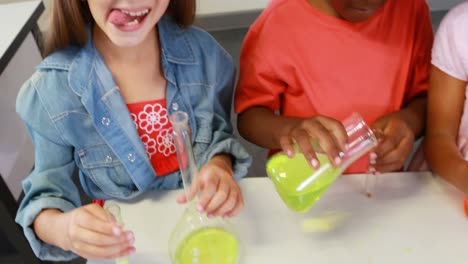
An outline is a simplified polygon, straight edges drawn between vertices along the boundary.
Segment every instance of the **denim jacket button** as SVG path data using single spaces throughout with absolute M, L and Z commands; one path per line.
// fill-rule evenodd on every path
M 103 117 L 101 121 L 104 126 L 109 126 L 110 123 L 110 119 L 106 117 Z
M 105 161 L 107 163 L 111 163 L 113 160 L 111 156 L 106 156 Z
M 133 163 L 136 159 L 135 155 L 134 155 L 131 153 L 129 153 L 127 157 L 128 157 L 128 160 Z
M 172 103 L 172 109 L 175 111 L 177 111 L 179 108 L 178 104 L 176 103 Z

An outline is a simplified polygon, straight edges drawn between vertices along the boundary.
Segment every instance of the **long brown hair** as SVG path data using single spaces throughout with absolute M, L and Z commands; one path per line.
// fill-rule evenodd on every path
M 42 55 L 47 56 L 55 51 L 71 45 L 83 46 L 87 40 L 86 25 L 94 21 L 93 20 L 87 1 L 77 0 L 52 0 L 49 12 L 49 25 L 44 36 Z M 186 27 L 192 24 L 195 18 L 196 8 L 196 0 L 170 0 L 166 13 L 171 16 L 175 23 L 183 27 Z

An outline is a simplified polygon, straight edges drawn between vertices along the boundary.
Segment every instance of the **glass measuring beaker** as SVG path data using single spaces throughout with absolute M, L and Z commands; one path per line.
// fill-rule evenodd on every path
M 299 212 L 306 212 L 316 202 L 343 171 L 359 158 L 376 146 L 378 142 L 377 138 L 371 129 L 359 114 L 354 113 L 342 122 L 348 135 L 348 140 L 345 152 L 340 166 L 334 166 L 320 148 L 317 144 L 313 144 L 320 163 L 320 169 L 314 170 L 296 145 L 296 154 L 291 159 L 283 152 L 278 153 L 269 158 L 266 166 L 267 174 L 273 182 L 278 193 L 284 202 L 291 210 Z
M 177 264 L 238 264 L 240 256 L 240 243 L 234 226 L 228 221 L 218 217 L 208 218 L 206 213 L 201 213 L 196 210 L 197 197 L 187 204 L 188 205 L 182 217 L 178 222 L 173 231 L 169 240 L 169 251 L 172 263 Z M 192 149 L 192 144 L 188 126 L 188 115 L 184 112 L 179 111 L 172 113 L 169 119 L 173 127 L 173 136 L 186 196 L 189 197 L 190 188 L 197 188 L 197 176 L 198 171 Z

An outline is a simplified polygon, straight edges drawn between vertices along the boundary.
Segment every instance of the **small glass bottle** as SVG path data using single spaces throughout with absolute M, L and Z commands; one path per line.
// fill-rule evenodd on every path
M 238 264 L 240 256 L 240 243 L 234 226 L 226 220 L 219 217 L 208 218 L 206 213 L 201 213 L 196 210 L 197 196 L 193 200 L 188 202 L 186 210 L 176 225 L 171 235 L 169 242 L 169 253 L 173 264 Z M 185 112 L 177 111 L 170 115 L 170 121 L 173 127 L 173 136 L 186 196 L 189 197 L 189 191 L 192 188 L 197 189 L 197 180 L 196 176 L 198 172 L 192 149 L 192 144 L 188 126 L 188 116 Z
M 368 152 L 377 145 L 378 141 L 374 133 L 359 114 L 354 113 L 342 122 L 348 135 L 348 141 L 341 164 L 338 167 L 333 165 L 317 144 L 311 144 L 313 145 L 320 163 L 320 168 L 316 170 L 311 167 L 309 162 L 300 151 L 296 145 L 296 154 L 290 159 L 283 151 L 271 156 L 266 165 L 267 174 L 273 182 L 278 193 L 284 202 L 291 210 L 299 212 L 306 212 L 316 202 L 343 171 L 359 158 Z

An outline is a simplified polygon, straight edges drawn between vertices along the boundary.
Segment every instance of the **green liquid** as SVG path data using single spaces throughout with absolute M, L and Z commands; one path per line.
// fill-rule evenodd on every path
M 177 264 L 234 264 L 238 262 L 239 249 L 239 245 L 236 237 L 222 229 L 218 228 L 204 228 L 195 231 L 187 236 L 181 243 L 177 249 L 175 257 Z
M 120 259 L 118 259 L 116 260 L 116 264 L 129 264 L 128 259 L 124 258 Z
M 292 210 L 299 212 L 305 212 L 315 203 L 342 172 L 342 170 L 333 166 L 326 155 L 322 154 L 317 154 L 320 164 L 320 168 L 316 171 L 310 166 L 308 161 L 305 159 L 303 154 L 298 153 L 291 159 L 283 153 L 277 153 L 268 160 L 267 167 L 267 172 L 274 183 L 278 193 L 287 206 Z

